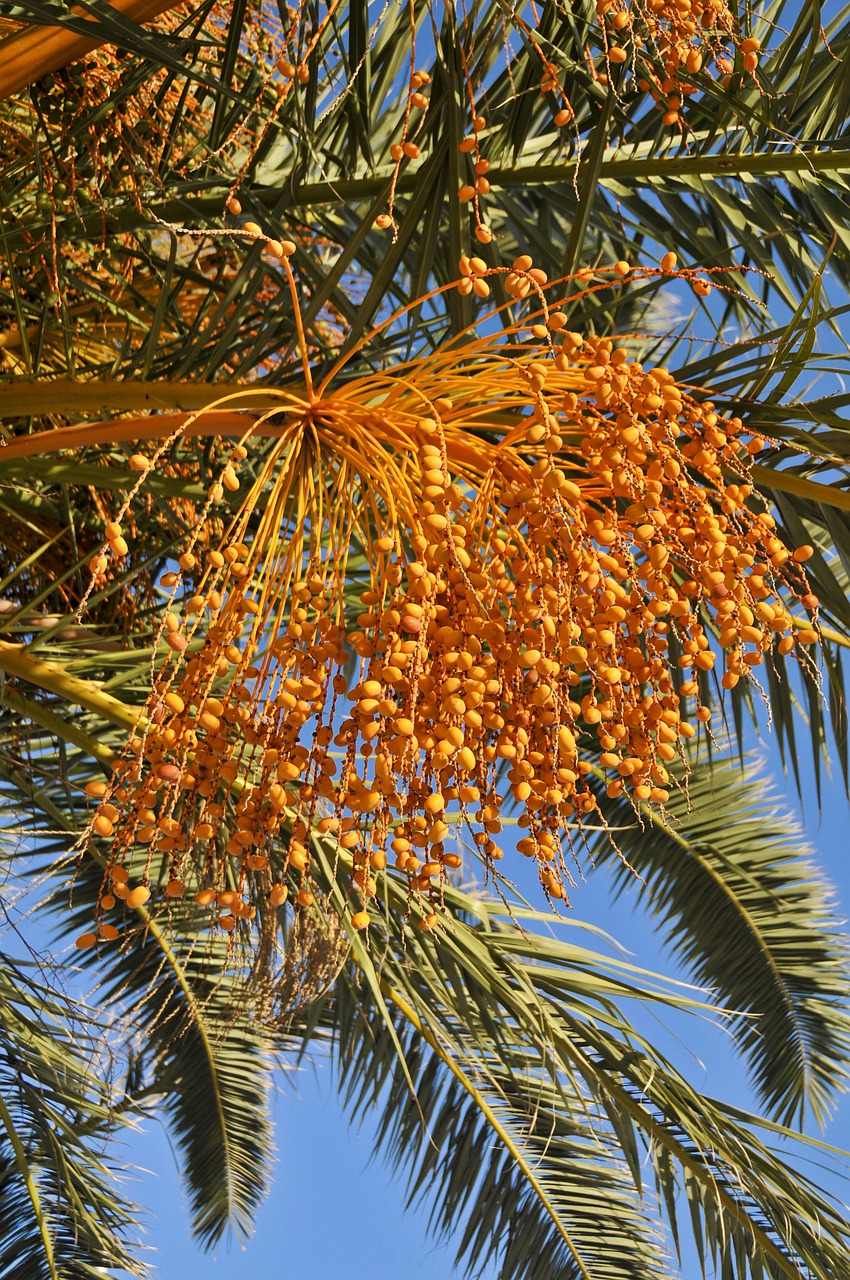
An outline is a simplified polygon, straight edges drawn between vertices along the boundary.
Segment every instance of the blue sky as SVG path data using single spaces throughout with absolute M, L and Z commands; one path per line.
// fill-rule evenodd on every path
M 373 1127 L 365 1120 L 360 1131 L 350 1129 L 337 1101 L 330 1069 L 320 1064 L 280 1074 L 274 1108 L 279 1158 L 272 1191 L 260 1214 L 255 1235 L 246 1247 L 221 1247 L 213 1257 L 200 1255 L 190 1240 L 187 1208 L 181 1196 L 174 1160 L 160 1126 L 150 1123 L 145 1134 L 132 1139 L 127 1160 L 153 1171 L 135 1174 L 127 1189 L 130 1196 L 149 1207 L 146 1242 L 156 1250 L 159 1280 L 208 1275 L 214 1280 L 248 1280 L 262 1274 L 280 1280 L 392 1280 L 401 1275 L 416 1280 L 448 1280 L 454 1273 L 452 1249 L 436 1244 L 427 1236 L 427 1210 L 405 1212 L 405 1184 L 371 1157 Z M 700 1089 L 745 1107 L 752 1101 L 745 1073 L 724 1032 L 703 1022 L 683 1028 L 645 1009 L 640 1015 L 643 1030 L 651 1034 Z M 675 976 L 676 966 L 657 949 L 649 923 L 624 903 L 612 903 L 602 874 L 596 873 L 573 893 L 574 916 L 602 926 L 634 954 L 637 962 Z M 807 834 L 822 867 L 839 892 L 844 920 L 850 907 L 850 862 L 847 857 L 849 808 L 840 779 L 834 778 L 825 785 L 823 811 L 819 814 L 814 800 L 803 809 Z M 761 747 L 789 807 L 801 812 L 793 782 L 783 782 L 774 741 L 766 734 Z M 825 1136 L 834 1144 L 850 1149 L 850 1098 Z M 684 1280 L 697 1280 L 699 1269 L 692 1251 L 687 1252 L 683 1269 Z M 814 794 L 805 756 L 801 760 L 806 795 Z M 850 1183 L 830 1183 L 841 1199 L 850 1200 Z M 524 861 L 507 851 L 503 866 L 508 873 Z M 496 1268 L 487 1269 L 483 1280 L 495 1280 Z

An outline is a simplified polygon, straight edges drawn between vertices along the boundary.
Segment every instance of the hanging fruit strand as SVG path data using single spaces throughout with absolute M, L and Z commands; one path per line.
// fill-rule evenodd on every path
M 217 927 L 234 934 L 293 892 L 301 907 L 312 905 L 311 838 L 333 840 L 355 930 L 368 925 L 381 874 L 392 857 L 428 929 L 439 921 L 444 878 L 462 863 L 451 823 L 465 824 L 486 867 L 495 870 L 506 804 L 519 807 L 519 853 L 535 861 L 545 894 L 563 901 L 571 880 L 566 858 L 585 823 L 604 826 L 600 793 L 665 812 L 674 764 L 711 712 L 703 696 L 709 674 L 719 663 L 725 690 L 750 678 L 774 653 L 798 655 L 817 640 L 816 626 L 796 626 L 788 610 L 792 596 L 816 609 L 802 566 L 812 548 L 786 548 L 749 475 L 762 440 L 677 383 L 665 368 L 645 368 L 611 339 L 570 332 L 544 296 L 538 322 L 525 317 L 510 328 L 347 383 L 323 382 L 307 400 L 281 392 L 279 406 L 253 419 L 211 486 L 191 538 L 161 582 L 169 592 L 149 701 L 111 780 L 88 788 L 97 805 L 82 844 L 104 842 L 109 862 L 95 932 L 82 935 L 81 947 L 118 936 L 108 912 L 147 901 L 157 880 L 166 900 L 192 899 Z M 241 472 L 253 449 L 252 435 L 273 415 L 286 423 L 243 494 Z M 549 282 L 523 257 L 505 276 L 513 297 L 537 302 Z M 208 536 L 228 491 L 241 499 L 218 539 Z

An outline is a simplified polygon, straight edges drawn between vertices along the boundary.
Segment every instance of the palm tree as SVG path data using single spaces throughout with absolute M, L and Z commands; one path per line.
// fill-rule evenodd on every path
M 270 1085 L 281 1057 L 331 1052 L 351 1116 L 375 1109 L 384 1157 L 407 1172 L 470 1274 L 495 1253 L 505 1277 L 628 1280 L 671 1275 L 685 1201 L 701 1256 L 723 1276 L 834 1280 L 846 1270 L 850 1222 L 798 1162 L 828 1150 L 797 1132 L 804 1115 L 827 1120 L 850 1059 L 847 952 L 827 889 L 754 767 L 717 755 L 723 734 L 688 729 L 722 721 L 737 750 L 765 695 L 782 749 L 796 762 L 803 717 L 816 763 L 832 743 L 846 775 L 842 653 L 850 635 L 841 326 L 850 279 L 845 182 L 847 16 L 773 3 L 758 14 L 647 4 L 437 7 L 96 4 L 83 13 L 28 0 L 7 7 L 0 59 L 3 404 L 0 692 L 9 956 L 2 969 L 0 1139 L 4 1186 L 1 1272 L 55 1279 L 142 1267 L 132 1209 L 115 1191 L 112 1131 L 163 1099 L 201 1245 L 248 1232 L 271 1177 Z M 568 892 L 573 854 L 586 876 L 606 861 L 702 989 L 699 994 L 607 956 L 590 929 L 565 935 L 554 912 Z M 635 997 L 661 1009 L 722 1016 L 753 1079 L 759 1115 L 703 1095 L 632 1023 Z M 541 884 L 528 905 L 510 883 L 523 851 Z M 64 984 L 41 952 L 75 938 Z M 501 861 L 500 828 L 515 821 L 525 833 Z

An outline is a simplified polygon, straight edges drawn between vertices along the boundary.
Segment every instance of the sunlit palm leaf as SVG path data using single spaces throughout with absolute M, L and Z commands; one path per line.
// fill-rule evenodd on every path
M 422 1032 L 395 1009 L 391 1012 L 397 1040 L 388 1034 L 383 1012 L 369 1012 L 363 984 L 338 983 L 336 1001 L 340 1081 L 353 1122 L 373 1107 L 380 1115 L 376 1151 L 408 1174 L 410 1202 L 429 1205 L 431 1229 L 456 1242 L 456 1264 L 476 1270 L 477 1260 L 499 1258 L 499 1275 L 526 1280 L 590 1276 L 632 1280 L 667 1275 L 662 1248 L 648 1221 L 615 1136 L 587 1099 L 575 1099 L 568 1108 L 564 1090 L 548 1078 L 545 1061 L 505 1040 L 493 1048 L 470 1041 L 466 1046 L 469 1057 L 453 1070 Z M 499 1128 L 510 1135 L 515 1149 L 505 1147 Z M 399 1069 L 398 1044 L 403 1052 L 404 1072 Z

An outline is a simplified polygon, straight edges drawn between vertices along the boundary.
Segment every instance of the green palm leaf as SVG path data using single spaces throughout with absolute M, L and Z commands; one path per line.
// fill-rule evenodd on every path
M 393 167 L 389 151 L 405 108 L 399 77 L 409 49 L 406 26 L 385 20 L 369 31 L 369 15 L 354 6 L 327 28 L 310 63 L 310 89 L 279 102 L 271 84 L 263 87 L 249 41 L 261 40 L 269 78 L 275 46 L 249 7 L 237 6 L 225 27 L 183 25 L 179 57 L 168 34 L 132 23 L 105 5 L 97 5 L 97 28 L 127 51 L 109 101 L 61 118 L 58 92 L 34 89 L 49 155 L 57 130 L 79 147 L 112 109 L 130 100 L 157 67 L 195 96 L 199 109 L 190 114 L 179 91 L 160 104 L 175 144 L 146 158 L 139 201 L 128 206 L 98 187 L 96 211 L 80 197 L 55 224 L 58 246 L 105 237 L 103 268 L 115 286 L 133 255 L 144 269 L 144 289 L 132 284 L 109 304 L 122 321 L 120 363 L 127 376 L 148 369 L 158 377 L 231 377 L 235 367 L 254 368 L 292 345 L 289 305 L 279 305 L 281 274 L 245 244 L 215 240 L 215 254 L 179 251 L 151 218 L 179 227 L 219 229 L 224 196 L 244 161 L 244 207 L 275 235 L 296 234 L 304 293 L 313 297 L 310 326 L 318 351 L 327 350 L 326 311 L 343 318 L 352 343 L 367 327 L 381 296 L 406 302 L 425 284 L 453 279 L 471 231 L 467 208 L 458 208 L 454 187 L 464 179 L 455 146 L 469 128 L 466 81 L 456 53 L 459 41 L 472 53 L 472 74 L 485 85 L 491 216 L 500 261 L 529 246 L 552 277 L 571 264 L 653 256 L 659 247 L 674 249 L 686 265 L 734 267 L 719 317 L 756 329 L 770 328 L 755 299 L 794 309 L 831 246 L 831 279 L 845 293 L 850 279 L 850 257 L 840 229 L 847 221 L 846 176 L 850 166 L 844 140 L 848 107 L 843 70 L 850 28 L 843 12 L 826 29 L 801 18 L 783 35 L 785 5 L 776 4 L 764 18 L 773 45 L 759 72 L 763 89 L 740 77 L 723 93 L 708 80 L 690 104 L 686 147 L 621 84 L 603 114 L 604 92 L 588 73 L 584 50 L 600 39 L 593 11 L 547 8 L 538 37 L 560 70 L 575 111 L 577 136 L 552 126 L 553 105 L 538 93 L 540 57 L 521 29 L 514 32 L 514 61 L 506 71 L 503 44 L 480 35 L 508 21 L 499 6 L 485 3 L 468 23 L 446 14 L 430 59 L 429 107 L 418 136 L 424 156 L 404 166 L 397 183 L 399 240 L 391 244 L 372 225 L 388 194 Z M 95 320 L 105 286 L 87 265 L 61 253 L 60 282 L 80 295 L 69 311 L 46 312 L 36 290 L 21 303 L 19 326 L 41 326 L 41 374 L 58 373 L 75 326 Z M 35 198 L 27 155 L 8 171 L 10 211 L 4 233 L 8 253 L 20 256 L 33 222 L 21 216 Z M 639 326 L 642 308 L 622 289 L 607 295 L 608 321 L 615 328 Z M 469 320 L 453 299 L 418 337 L 434 344 Z M 9 9 L 23 23 L 78 22 L 32 0 Z M 114 364 L 114 347 L 82 357 L 80 367 L 103 377 Z M 572 323 L 582 328 L 597 305 L 585 295 L 572 304 Z M 372 343 L 372 358 L 396 350 L 397 334 Z M 336 110 L 332 91 L 357 73 Z M 448 144 L 452 183 L 443 186 L 443 150 Z M 191 157 L 190 169 L 173 163 L 177 145 Z M 373 297 L 361 315 L 364 280 L 372 281 Z M 770 278 L 749 277 L 736 270 L 749 263 Z M 138 235 L 140 250 L 128 249 L 125 235 Z M 659 281 L 647 293 L 644 306 L 664 287 Z
M 682 1182 L 704 1236 L 697 1243 L 725 1265 L 743 1250 L 770 1275 L 831 1275 L 845 1245 L 837 1212 L 740 1124 L 742 1116 L 695 1094 L 662 1058 L 628 1032 L 611 996 L 618 984 L 597 956 L 551 941 L 491 928 L 485 916 L 474 930 L 455 922 L 446 938 L 427 939 L 431 957 L 409 937 L 414 965 L 382 964 L 382 988 L 388 999 L 367 1016 L 369 989 L 362 981 L 339 1009 L 342 1079 L 353 1118 L 368 1104 L 381 1109 L 380 1150 L 410 1173 L 411 1197 L 431 1203 L 434 1228 L 457 1233 L 470 1259 L 500 1251 L 501 1275 L 626 1276 L 663 1273 L 664 1262 L 650 1224 L 657 1211 L 653 1190 L 642 1182 L 643 1150 L 648 1149 L 658 1181 L 657 1193 L 675 1223 L 677 1186 Z M 816 1217 L 829 1241 L 817 1233 L 782 1239 L 782 1203 L 788 1195 Z M 645 998 L 658 1000 L 658 990 L 643 986 Z
M 273 1147 L 269 1108 L 272 1062 L 269 1041 L 239 1013 L 239 987 L 221 975 L 227 961 L 226 946 L 218 942 L 187 947 L 165 937 L 161 930 L 148 921 L 117 958 L 109 956 L 105 995 L 142 1033 L 143 1039 L 134 1067 L 144 1082 L 143 1093 L 157 1099 L 157 1114 L 165 1118 L 179 1154 L 181 1176 L 187 1196 L 193 1233 L 201 1246 L 211 1248 L 232 1232 L 243 1241 L 251 1234 L 256 1214 L 269 1189 Z
M 224 975 L 228 962 L 227 944 L 218 938 L 185 941 L 188 923 L 175 923 L 174 934 L 160 922 L 143 918 L 138 928 L 129 930 L 120 951 L 111 950 L 87 966 L 100 977 L 102 998 L 107 1007 L 115 1008 L 141 1038 L 132 1063 L 137 1086 L 133 1094 L 141 1105 L 153 1105 L 166 1122 L 177 1149 L 194 1234 L 201 1245 L 210 1249 L 231 1232 L 243 1240 L 250 1235 L 257 1210 L 268 1192 L 273 1150 L 269 1106 L 272 1070 L 271 1044 L 240 1008 L 242 985 Z M 87 927 L 101 877 L 97 866 L 75 884 L 75 912 L 68 914 L 67 887 L 59 887 L 55 903 L 64 931 L 79 933 Z

